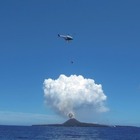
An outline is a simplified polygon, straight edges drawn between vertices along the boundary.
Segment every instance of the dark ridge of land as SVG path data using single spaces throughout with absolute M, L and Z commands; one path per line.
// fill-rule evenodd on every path
M 93 123 L 89 123 L 81 122 L 75 119 L 76 118 L 72 118 L 70 119 L 65 122 L 61 124 L 49 124 L 35 125 L 32 126 L 56 126 L 63 127 L 61 126 L 66 127 L 111 127 L 109 125 L 99 124 Z

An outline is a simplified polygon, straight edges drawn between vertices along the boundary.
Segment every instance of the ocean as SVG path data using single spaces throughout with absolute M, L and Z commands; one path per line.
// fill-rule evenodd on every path
M 136 127 L 62 127 L 44 126 L 0 126 L 0 140 L 140 140 L 140 128 Z

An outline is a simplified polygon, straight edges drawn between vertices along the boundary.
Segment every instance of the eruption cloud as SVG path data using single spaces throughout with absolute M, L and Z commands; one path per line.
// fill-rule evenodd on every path
M 60 75 L 58 79 L 54 80 L 49 78 L 44 80 L 44 90 L 45 102 L 52 107 L 59 113 L 70 118 L 73 118 L 77 111 L 83 108 L 87 109 L 90 108 L 95 112 L 104 112 L 108 111 L 108 108 L 105 107 L 104 102 L 106 101 L 107 97 L 104 93 L 102 89 L 102 85 L 100 84 L 96 84 L 94 80 L 92 79 L 87 79 L 80 75 L 79 76 L 75 75 L 72 75 L 68 77 L 62 74 L 63 75 Z

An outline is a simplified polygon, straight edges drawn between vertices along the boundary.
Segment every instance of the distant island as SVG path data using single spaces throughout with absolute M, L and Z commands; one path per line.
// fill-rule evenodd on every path
M 93 123 L 89 123 L 81 122 L 75 119 L 75 118 L 71 118 L 65 122 L 61 124 L 46 124 L 32 125 L 35 126 L 54 126 L 63 127 L 61 126 L 66 127 L 111 127 L 109 125 L 99 124 Z

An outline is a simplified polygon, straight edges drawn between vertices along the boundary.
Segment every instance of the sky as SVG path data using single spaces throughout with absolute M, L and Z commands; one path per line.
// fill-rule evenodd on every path
M 82 113 L 82 117 L 76 118 L 79 120 L 89 122 L 96 122 L 108 124 L 133 125 L 140 126 L 140 114 L 139 110 L 140 104 L 140 61 L 140 38 L 140 7 L 139 9 L 140 1 L 138 0 L 119 0 L 115 1 L 109 0 L 73 0 L 69 1 L 65 0 L 11 0 L 7 0 L 3 1 L 0 1 L 0 56 L 0 124 L 13 125 L 23 125 L 55 123 L 61 123 L 67 120 L 68 118 L 62 116 L 47 104 L 45 102 L 43 87 L 44 80 L 49 78 L 56 79 L 62 74 L 67 76 L 76 75 L 81 75 L 85 78 L 94 79 L 96 84 L 101 84 L 103 91 L 107 98 L 105 104 L 110 110 L 99 115 L 93 113 L 89 120 L 85 117 L 89 114 Z M 62 38 L 58 38 L 57 34 L 70 34 L 75 39 L 71 42 L 67 42 Z M 75 62 L 71 65 L 71 61 Z

